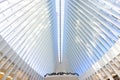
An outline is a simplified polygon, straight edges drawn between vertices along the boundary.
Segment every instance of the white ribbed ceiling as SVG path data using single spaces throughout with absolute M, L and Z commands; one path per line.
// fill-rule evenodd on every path
M 55 4 L 53 0 L 2 0 L 0 4 L 0 34 L 11 47 L 27 64 L 40 74 L 43 75 L 47 73 L 48 72 L 53 72 L 55 68 L 54 69 L 55 65 L 55 47 L 54 42 L 56 44 L 55 40 L 56 30 L 55 25 L 56 27 Z
M 55 0 L 0 0 L 0 35 L 21 58 L 31 67 L 38 73 L 42 75 L 42 76 L 48 73 L 56 71 L 76 72 L 79 74 L 83 74 L 105 54 L 109 51 L 109 50 L 118 40 L 120 36 L 120 1 L 118 0 L 65 0 L 65 7 L 62 6 L 61 12 L 62 16 L 58 15 L 60 12 L 56 12 L 55 5 Z M 62 25 L 58 26 L 60 23 L 56 21 L 60 18 L 57 17 L 62 17 L 61 21 Z M 61 58 L 62 60 L 61 64 L 59 63 L 58 58 Z M 59 28 L 62 27 L 60 32 Z M 61 40 L 61 43 L 59 43 L 59 40 Z M 59 50 L 61 50 L 61 53 L 59 53 Z M 58 35 L 61 34 L 61 36 Z
M 63 54 L 67 56 L 68 62 L 71 68 L 71 71 L 79 73 L 80 75 L 84 73 L 96 63 L 103 55 L 107 53 L 112 46 L 118 41 L 120 34 L 120 1 L 118 0 L 66 0 L 65 13 L 65 17 L 64 34 L 64 38 Z M 110 58 L 109 56 L 108 58 Z

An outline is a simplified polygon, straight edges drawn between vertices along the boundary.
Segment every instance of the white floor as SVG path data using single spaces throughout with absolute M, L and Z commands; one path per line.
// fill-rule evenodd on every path
M 59 76 L 55 75 L 57 76 L 49 76 L 44 79 L 47 80 L 79 80 L 77 76 L 69 75 L 70 76 L 66 75 L 68 76 L 64 75 L 57 75 Z

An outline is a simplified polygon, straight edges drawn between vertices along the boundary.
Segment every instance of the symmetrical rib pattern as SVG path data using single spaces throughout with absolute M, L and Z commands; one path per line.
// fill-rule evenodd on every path
M 120 0 L 66 0 L 65 9 L 64 13 L 61 5 L 61 10 L 57 13 L 55 9 L 55 0 L 0 0 L 0 79 L 5 80 L 43 80 L 43 75 L 56 71 L 57 72 L 61 71 L 66 72 L 73 72 L 77 73 L 81 75 L 85 73 L 84 77 L 80 76 L 80 80 L 93 79 L 97 80 L 101 79 L 101 80 L 109 78 L 112 80 L 112 74 L 119 74 L 115 76 L 120 76 L 119 72 L 120 68 L 120 59 L 119 61 L 120 56 L 119 52 L 120 42 Z M 105 77 L 97 76 L 103 73 L 101 72 L 105 72 Z M 61 24 L 57 22 L 61 16 Z M 91 70 L 97 70 L 93 75 Z M 66 80 L 70 80 L 72 78 L 65 78 L 61 77 Z M 64 20 L 63 24 L 63 16 L 65 12 Z M 88 70 L 91 74 L 87 73 Z M 63 80 L 60 77 L 59 80 Z M 118 58 L 116 56 L 119 54 Z M 112 66 L 115 64 L 117 66 Z M 58 18 L 57 20 L 57 16 L 59 16 Z M 114 55 L 115 52 L 115 57 Z M 64 23 L 64 27 L 63 26 Z

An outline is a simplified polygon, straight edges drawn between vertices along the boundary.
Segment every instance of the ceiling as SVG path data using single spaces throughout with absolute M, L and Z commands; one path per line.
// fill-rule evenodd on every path
M 47 73 L 63 71 L 68 72 L 75 72 L 81 75 L 91 68 L 102 56 L 108 52 L 110 48 L 114 45 L 119 38 L 120 34 L 120 11 L 119 7 L 120 7 L 119 3 L 120 3 L 118 0 L 65 0 L 65 3 L 64 8 L 60 9 L 63 11 L 61 13 L 56 11 L 56 4 L 55 0 L 4 0 L 0 0 L 0 35 L 23 60 L 31 67 L 37 72 L 43 76 Z M 59 22 L 59 20 L 61 16 L 63 21 Z M 61 14 L 65 15 L 63 16 L 65 17 L 59 15 Z

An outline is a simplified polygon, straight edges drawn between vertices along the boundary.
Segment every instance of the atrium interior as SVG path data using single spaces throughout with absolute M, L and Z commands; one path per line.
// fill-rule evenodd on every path
M 120 80 L 120 0 L 0 0 L 0 80 Z

